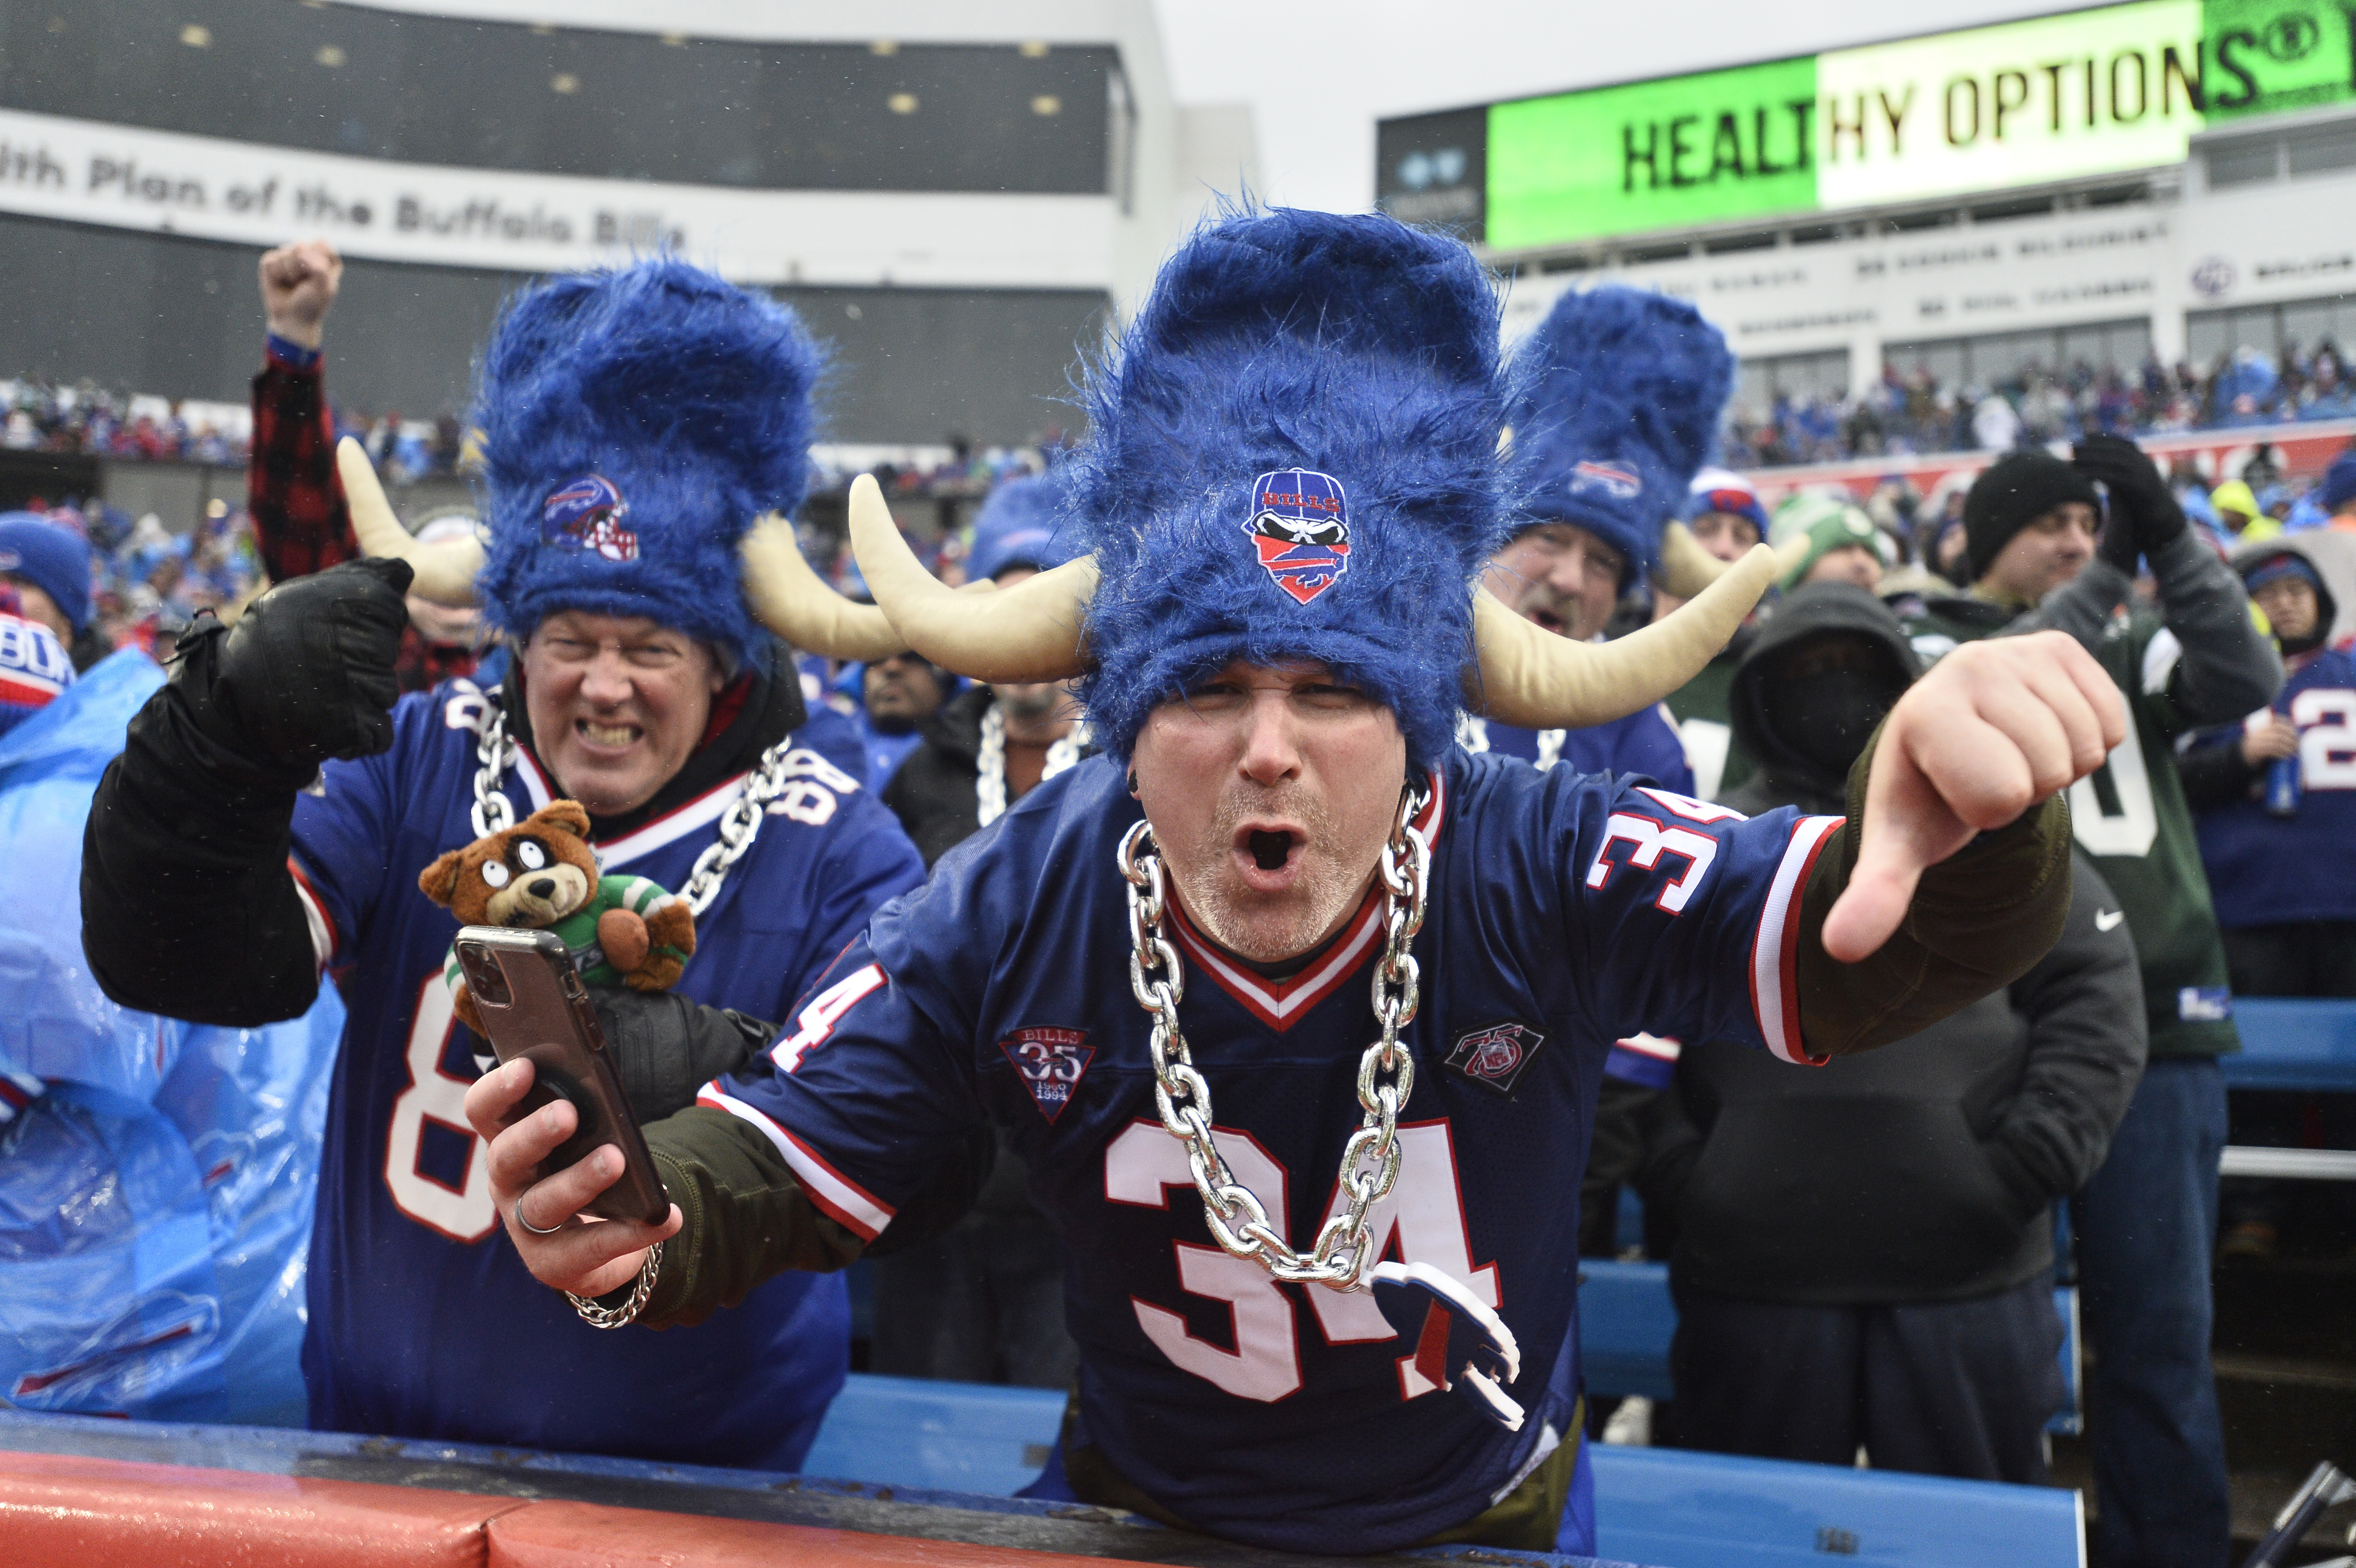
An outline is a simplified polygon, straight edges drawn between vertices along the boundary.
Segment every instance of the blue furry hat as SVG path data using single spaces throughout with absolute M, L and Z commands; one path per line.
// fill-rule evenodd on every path
M 998 486 L 985 502 L 975 523 L 966 568 L 968 581 L 991 579 L 1009 567 L 1026 565 L 1044 571 L 1064 564 L 1076 556 L 1069 530 L 1062 526 L 1066 493 L 1060 473 L 1051 470 L 1047 475 L 1018 476 Z
M 812 389 L 823 368 L 820 352 L 790 309 L 667 255 L 613 271 L 554 277 L 510 300 L 482 357 L 473 420 L 484 430 L 487 562 L 477 585 L 490 623 L 519 637 L 560 610 L 647 617 L 710 643 L 737 660 L 753 660 L 767 640 L 739 592 L 738 541 L 762 512 L 792 513 L 809 485 Z
M 1430 767 L 1451 743 L 1462 672 L 1471 656 L 1472 584 L 1505 534 L 1504 480 L 1495 448 L 1505 410 L 1496 293 L 1465 245 L 1383 217 L 1244 208 L 1201 227 L 1163 267 L 1151 296 L 1087 389 L 1092 436 L 1069 464 L 1070 525 L 1095 553 L 1102 576 L 1085 630 L 1098 666 L 1081 694 L 1104 745 L 1125 757 L 1153 705 L 1233 660 L 1321 660 L 1394 709 L 1416 769 Z
M 1526 525 L 1551 521 L 1568 522 L 1597 535 L 1625 556 L 1630 569 L 1622 588 L 1657 567 L 1662 528 L 1686 507 L 1689 485 L 1710 453 L 1719 416 L 1732 389 L 1735 362 L 1721 336 L 1690 304 L 1648 291 L 1606 285 L 1563 295 L 1514 355 L 1511 460 Z

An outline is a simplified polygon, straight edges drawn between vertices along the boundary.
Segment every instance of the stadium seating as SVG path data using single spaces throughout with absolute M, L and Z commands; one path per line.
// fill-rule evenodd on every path
M 2229 1088 L 2319 1093 L 2356 1093 L 2356 1002 L 2238 997 L 2233 1007 L 2244 1050 L 2221 1060 Z M 2223 1151 L 2221 1168 L 2223 1175 L 2356 1181 L 2356 1152 L 2333 1149 L 2301 1149 L 2231 1146 Z

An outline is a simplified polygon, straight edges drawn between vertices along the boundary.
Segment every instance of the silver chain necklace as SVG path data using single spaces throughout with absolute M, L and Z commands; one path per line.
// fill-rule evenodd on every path
M 1153 1019 L 1151 1044 L 1157 1108 L 1166 1131 L 1183 1143 L 1209 1231 L 1225 1252 L 1257 1262 L 1279 1281 L 1315 1282 L 1341 1291 L 1356 1287 L 1376 1251 L 1366 1217 L 1372 1205 L 1391 1190 L 1402 1154 L 1396 1137 L 1398 1115 L 1412 1095 L 1415 1061 L 1397 1038 L 1419 1010 L 1419 966 L 1409 948 L 1424 920 L 1430 867 L 1430 840 L 1413 823 L 1429 798 L 1423 789 L 1404 789 L 1393 827 L 1377 863 L 1384 891 L 1385 944 L 1371 986 L 1381 1036 L 1361 1057 L 1356 1082 L 1364 1119 L 1343 1150 L 1338 1181 L 1350 1197 L 1345 1211 L 1326 1222 L 1309 1253 L 1295 1252 L 1270 1225 L 1263 1202 L 1236 1179 L 1214 1144 L 1210 1089 L 1193 1063 L 1177 1015 L 1184 987 L 1180 955 L 1163 933 L 1166 891 L 1162 867 L 1145 820 L 1128 830 L 1116 855 L 1125 880 L 1132 940 L 1130 975 L 1136 1000 Z
M 787 758 L 794 739 L 791 732 L 765 752 L 745 781 L 744 790 L 720 820 L 718 837 L 699 855 L 686 885 L 677 893 L 694 915 L 701 916 L 715 899 L 729 871 L 749 850 L 759 830 L 766 806 L 785 791 Z M 478 837 L 508 830 L 514 823 L 513 806 L 499 786 L 519 749 L 506 738 L 504 709 L 494 705 L 478 739 L 471 823 Z
M 1005 813 L 1008 804 L 1005 773 L 1005 720 L 1001 706 L 994 699 L 983 715 L 978 752 L 976 787 L 979 826 L 986 827 Z M 1076 764 L 1090 738 L 1087 723 L 1081 719 L 1047 748 L 1040 782 L 1044 783 Z

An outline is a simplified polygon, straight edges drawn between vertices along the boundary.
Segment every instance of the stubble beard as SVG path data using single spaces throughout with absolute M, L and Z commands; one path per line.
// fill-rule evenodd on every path
M 1322 801 L 1308 791 L 1290 788 L 1262 792 L 1232 791 L 1223 795 L 1214 820 L 1197 843 L 1163 847 L 1164 864 L 1190 916 L 1220 947 L 1256 963 L 1277 963 L 1308 951 L 1357 903 L 1369 881 L 1374 863 L 1371 852 L 1363 869 L 1352 870 L 1350 847 L 1339 844 L 1333 817 Z M 1305 829 L 1308 842 L 1295 849 L 1300 868 L 1293 886 L 1278 894 L 1258 893 L 1240 883 L 1231 854 L 1236 832 L 1247 820 L 1274 816 L 1288 818 Z

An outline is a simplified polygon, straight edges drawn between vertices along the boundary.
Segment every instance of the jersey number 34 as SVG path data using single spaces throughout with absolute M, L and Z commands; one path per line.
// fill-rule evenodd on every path
M 1179 1283 L 1190 1294 L 1226 1304 L 1232 1318 L 1233 1350 L 1193 1335 L 1183 1314 L 1139 1299 L 1132 1302 L 1141 1328 L 1174 1365 L 1237 1397 L 1273 1403 L 1301 1388 L 1299 1316 L 1291 1288 L 1280 1285 L 1256 1262 L 1233 1256 L 1215 1247 L 1173 1241 Z M 1368 1211 L 1373 1245 L 1378 1258 L 1395 1243 L 1403 1262 L 1427 1263 L 1463 1282 L 1490 1307 L 1500 1305 L 1496 1266 L 1472 1267 L 1448 1123 L 1400 1124 L 1401 1165 L 1392 1190 Z M 1172 1189 L 1181 1189 L 1184 1203 L 1194 1201 L 1186 1148 L 1156 1123 L 1139 1121 L 1125 1128 L 1106 1148 L 1106 1199 L 1147 1209 L 1168 1209 Z M 1299 1286 L 1329 1344 L 1393 1341 L 1398 1337 L 1368 1294 Z M 1215 1126 L 1214 1140 L 1237 1179 L 1259 1196 L 1280 1233 L 1287 1215 L 1287 1171 L 1248 1132 Z M 1413 1399 L 1440 1387 L 1416 1371 L 1411 1352 L 1398 1360 L 1401 1398 Z M 1343 1202 L 1338 1186 L 1333 1213 Z

